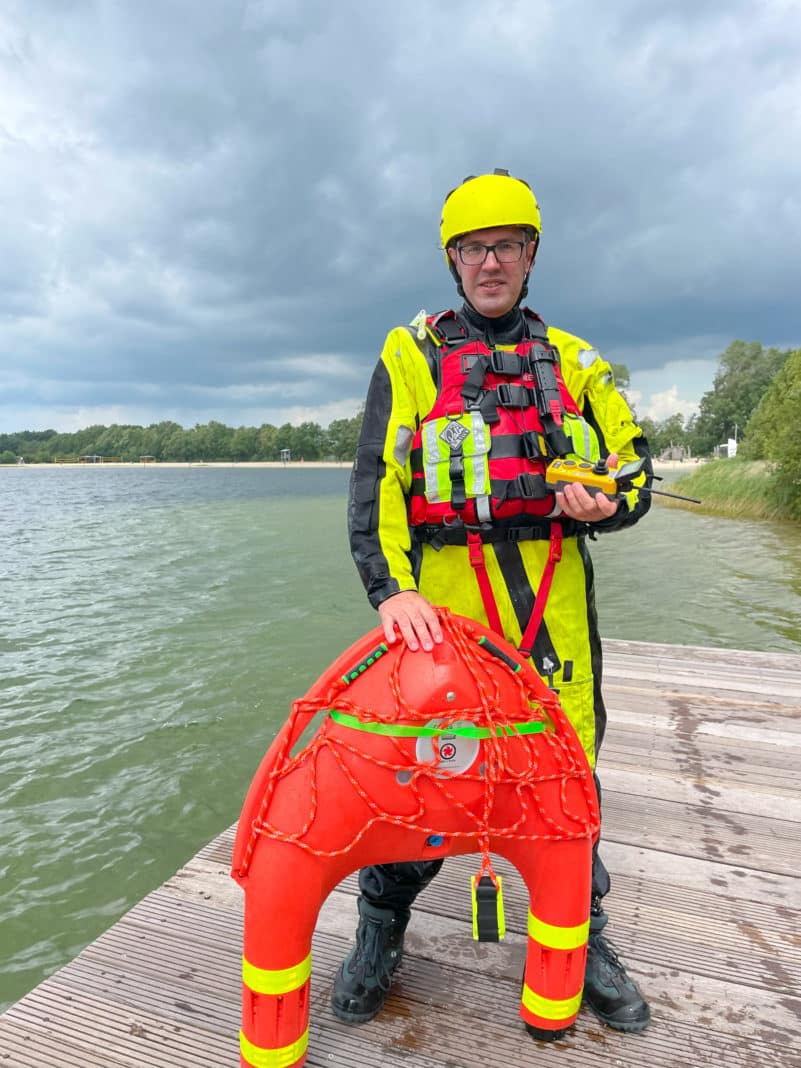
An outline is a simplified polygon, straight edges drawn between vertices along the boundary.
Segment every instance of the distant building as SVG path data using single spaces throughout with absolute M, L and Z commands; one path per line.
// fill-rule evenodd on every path
M 737 440 L 733 438 L 729 438 L 727 442 L 716 446 L 714 450 L 714 456 L 721 458 L 729 458 L 736 457 L 738 444 Z
M 671 445 L 662 451 L 658 458 L 661 461 L 683 461 L 691 458 L 690 448 L 680 445 Z

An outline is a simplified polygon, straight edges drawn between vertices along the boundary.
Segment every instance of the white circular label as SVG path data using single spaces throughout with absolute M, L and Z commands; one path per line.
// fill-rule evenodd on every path
M 416 758 L 419 763 L 428 763 L 436 759 L 436 775 L 441 777 L 463 773 L 472 766 L 478 755 L 480 747 L 480 738 L 466 737 L 450 731 L 454 728 L 470 728 L 475 725 L 468 721 L 460 721 L 450 724 L 440 735 L 418 737 L 416 744 Z M 442 725 L 442 720 L 435 719 L 427 723 L 425 727 L 438 728 Z

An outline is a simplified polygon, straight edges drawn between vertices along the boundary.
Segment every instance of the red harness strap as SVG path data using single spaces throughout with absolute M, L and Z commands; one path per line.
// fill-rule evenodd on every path
M 562 525 L 557 522 L 551 522 L 548 556 L 535 599 L 533 610 L 521 639 L 519 650 L 524 657 L 529 657 L 542 619 L 550 590 L 556 565 L 562 558 Z M 477 580 L 490 627 L 503 638 L 504 636 L 499 614 L 486 566 L 480 533 L 473 531 L 467 531 L 467 541 L 470 563 L 475 571 Z
M 487 616 L 489 625 L 499 636 L 504 637 L 497 606 L 487 571 L 483 550 L 483 545 L 480 534 L 475 531 L 467 531 L 467 543 L 470 562 L 475 571 L 477 580 Z
M 542 620 L 551 585 L 556 564 L 562 559 L 562 527 L 560 523 L 552 522 L 550 537 L 548 558 L 540 582 L 531 616 L 523 634 L 519 650 L 524 657 L 530 657 L 532 647 Z

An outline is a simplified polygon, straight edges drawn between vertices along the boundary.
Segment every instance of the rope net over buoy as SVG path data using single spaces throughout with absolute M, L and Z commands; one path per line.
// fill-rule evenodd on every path
M 422 844 L 440 837 L 475 840 L 473 850 L 466 842 L 459 851 L 481 853 L 479 876 L 488 875 L 496 882 L 489 851 L 502 840 L 554 841 L 592 838 L 598 831 L 597 799 L 587 759 L 556 697 L 515 649 L 481 625 L 438 608 L 444 640 L 429 653 L 410 650 L 401 640 L 389 647 L 378 628 L 340 656 L 303 699 L 293 702 L 290 717 L 276 738 L 258 777 L 260 798 L 251 795 L 251 828 L 240 827 L 233 873 L 244 880 L 259 840 L 265 837 L 296 846 L 318 857 L 336 857 L 353 852 L 377 824 L 410 829 Z M 292 779 L 304 803 L 278 802 L 277 785 Z M 298 740 L 315 716 L 322 712 L 326 719 L 308 743 L 294 753 Z

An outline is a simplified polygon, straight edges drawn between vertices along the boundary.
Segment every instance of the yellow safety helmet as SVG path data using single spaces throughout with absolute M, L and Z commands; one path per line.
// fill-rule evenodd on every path
M 442 246 L 445 250 L 454 238 L 471 231 L 500 226 L 517 225 L 532 227 L 538 236 L 541 231 L 541 216 L 534 193 L 525 181 L 510 176 L 507 170 L 496 168 L 494 173 L 468 177 L 446 197 L 442 212 L 440 228 Z

